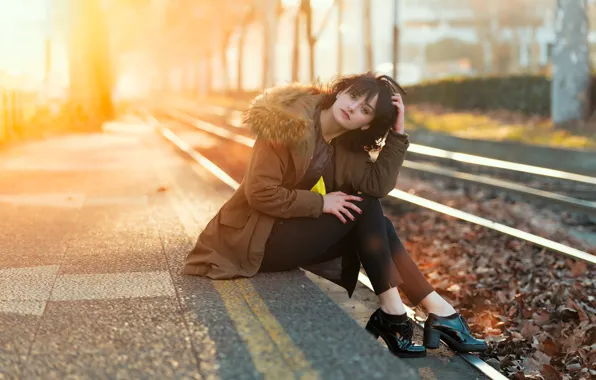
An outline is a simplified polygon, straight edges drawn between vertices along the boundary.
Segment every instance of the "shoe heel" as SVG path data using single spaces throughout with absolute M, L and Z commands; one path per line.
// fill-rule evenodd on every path
M 374 327 L 370 321 L 369 321 L 366 326 L 365 329 L 376 338 L 378 338 L 380 335 L 376 328 Z
M 433 349 L 439 348 L 440 342 L 440 332 L 433 329 L 425 329 L 424 334 L 423 340 L 423 344 L 426 348 Z

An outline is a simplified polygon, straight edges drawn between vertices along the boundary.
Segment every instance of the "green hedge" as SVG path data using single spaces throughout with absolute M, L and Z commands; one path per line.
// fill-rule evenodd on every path
M 551 78 L 543 75 L 516 75 L 512 76 L 462 78 L 452 78 L 438 81 L 421 83 L 417 85 L 406 87 L 408 93 L 405 99 L 407 103 L 430 103 L 439 104 L 457 110 L 489 110 L 502 109 L 519 112 L 530 115 L 538 115 L 550 117 L 551 97 Z M 591 110 L 596 110 L 596 77 L 592 77 L 591 94 Z
M 550 115 L 551 89 L 551 79 L 544 76 L 534 75 L 515 75 L 517 76 L 497 77 L 455 78 L 421 83 L 417 85 L 407 87 L 408 94 L 404 100 L 408 103 L 430 103 L 439 104 L 454 109 L 463 110 L 480 109 L 478 110 L 503 109 L 521 112 L 527 114 Z

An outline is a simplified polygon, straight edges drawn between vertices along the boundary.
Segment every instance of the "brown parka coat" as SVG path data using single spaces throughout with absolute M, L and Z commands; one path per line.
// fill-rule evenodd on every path
M 318 88 L 293 84 L 271 88 L 256 98 L 244 115 L 244 121 L 257 138 L 243 182 L 201 233 L 194 249 L 188 254 L 183 267 L 184 274 L 205 276 L 214 279 L 225 279 L 254 276 L 258 272 L 264 253 L 265 245 L 276 218 L 312 217 L 317 218 L 321 215 L 323 207 L 323 195 L 306 190 L 294 189 L 308 169 L 312 157 L 316 139 L 313 117 L 316 109 L 323 96 Z M 386 196 L 394 187 L 409 144 L 407 135 L 391 131 L 387 136 L 384 146 L 374 163 L 367 151 L 353 152 L 336 143 L 335 157 L 334 190 L 349 193 L 361 192 L 379 198 Z M 347 252 L 338 259 L 304 268 L 345 288 L 351 296 L 356 286 L 360 264 L 356 251 Z

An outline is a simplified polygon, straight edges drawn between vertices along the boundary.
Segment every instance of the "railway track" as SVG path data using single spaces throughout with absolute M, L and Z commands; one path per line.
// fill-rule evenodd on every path
M 591 263 L 596 265 L 596 256 L 589 253 L 515 228 L 475 215 L 458 210 L 428 199 L 411 194 L 395 188 L 389 195 L 389 196 L 409 203 L 455 217 L 462 220 L 486 227 L 517 238 L 528 241 L 534 244 L 565 255 Z M 246 135 L 236 133 L 235 131 L 206 122 L 179 111 L 166 111 L 164 115 L 192 127 L 227 140 L 232 141 L 251 149 L 255 141 Z
M 596 228 L 596 178 L 552 169 L 521 164 L 461 153 L 448 151 L 418 144 L 410 144 L 408 151 L 408 158 L 403 165 L 404 170 L 417 178 L 426 179 L 438 176 L 455 183 L 465 182 L 469 185 L 491 189 L 498 194 L 514 194 L 519 197 L 559 211 L 568 211 L 589 216 L 585 220 Z M 218 118 L 226 123 L 235 133 L 248 137 L 248 133 L 242 125 L 240 111 L 229 110 L 213 106 L 207 106 L 204 111 L 211 115 L 213 121 Z M 178 108 L 174 111 L 169 109 L 170 116 L 196 118 L 200 116 L 194 110 Z

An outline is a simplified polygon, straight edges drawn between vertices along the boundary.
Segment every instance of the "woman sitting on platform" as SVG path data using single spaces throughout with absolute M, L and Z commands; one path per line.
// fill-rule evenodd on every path
M 440 338 L 459 352 L 483 351 L 488 347 L 484 341 L 474 338 L 462 317 L 433 289 L 405 250 L 390 220 L 384 216 L 379 198 L 386 196 L 394 187 L 409 144 L 408 135 L 404 133 L 404 106 L 400 92 L 405 93 L 391 77 L 366 74 L 338 78 L 329 88 L 292 84 L 275 87 L 258 96 L 244 115 L 244 121 L 257 138 L 243 182 L 201 233 L 196 246 L 185 261 L 184 273 L 218 279 L 253 276 L 259 272 L 286 271 L 301 267 L 345 287 L 350 297 L 356 286 L 360 265 L 364 268 L 380 301 L 380 308 L 373 313 L 365 329 L 376 337 L 381 336 L 393 353 L 401 357 L 421 357 L 426 355 L 426 348 L 438 348 Z M 421 304 L 429 313 L 424 332 L 424 346 L 412 344 L 413 324 L 407 316 L 397 286 L 414 305 Z M 373 163 L 368 151 L 380 149 L 378 157 Z

